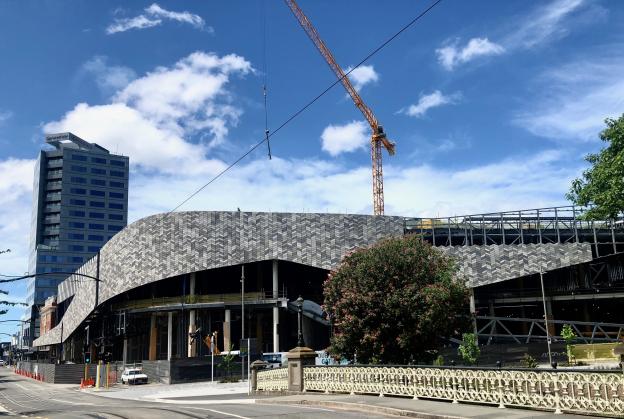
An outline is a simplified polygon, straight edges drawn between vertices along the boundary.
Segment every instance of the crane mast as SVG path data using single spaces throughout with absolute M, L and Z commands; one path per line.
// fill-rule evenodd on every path
M 382 154 L 382 146 L 387 150 L 390 155 L 395 155 L 395 144 L 387 139 L 382 127 L 378 122 L 372 111 L 363 101 L 361 97 L 337 62 L 311 22 L 299 7 L 295 0 L 285 0 L 287 5 L 295 16 L 306 33 L 318 50 L 352 99 L 354 103 L 364 116 L 372 129 L 371 146 L 372 172 L 373 184 L 373 207 L 375 215 L 384 215 L 384 209 L 383 175 Z

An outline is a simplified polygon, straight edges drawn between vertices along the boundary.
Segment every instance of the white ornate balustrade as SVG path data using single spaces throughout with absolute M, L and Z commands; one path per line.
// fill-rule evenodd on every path
M 259 391 L 284 391 L 288 390 L 288 368 L 277 368 L 275 369 L 270 369 L 258 371 L 257 378 L 257 385 L 256 389 Z
M 471 402 L 495 404 L 500 407 L 511 406 L 539 409 L 551 409 L 558 413 L 562 411 L 599 414 L 618 417 L 624 414 L 624 374 L 616 373 L 510 370 L 451 368 L 395 367 L 339 366 L 304 366 L 304 391 L 311 391 L 378 394 L 449 400 L 456 402 Z

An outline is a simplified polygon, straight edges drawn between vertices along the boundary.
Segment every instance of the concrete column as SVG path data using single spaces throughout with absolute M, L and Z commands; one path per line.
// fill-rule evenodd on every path
M 125 366 L 127 363 L 128 345 L 128 340 L 127 336 L 124 336 L 123 343 L 122 357 L 123 365 Z
M 273 308 L 273 352 L 279 352 L 279 309 L 277 306 Z M 278 260 L 272 260 L 272 286 L 273 298 L 278 298 L 279 294 L 278 268 Z
M 150 322 L 150 334 L 149 349 L 148 360 L 152 361 L 156 360 L 157 356 L 157 329 L 156 314 L 152 312 Z
M 171 360 L 172 356 L 173 342 L 173 312 L 168 312 L 168 325 L 167 334 L 168 338 L 167 345 L 167 360 Z
M 473 327 L 473 332 L 476 336 L 478 332 L 476 317 L 476 305 L 474 293 L 474 289 L 470 287 L 469 293 L 470 291 L 470 313 L 472 317 Z
M 231 319 L 231 310 L 226 308 L 225 313 L 225 318 L 223 324 L 223 333 L 224 351 L 228 351 L 230 350 L 231 342 L 231 335 L 230 331 Z
M 192 333 L 196 331 L 196 314 L 195 310 L 189 310 L 189 328 L 188 332 Z M 191 296 L 195 296 L 195 285 L 196 277 L 195 273 L 190 273 L 189 295 Z M 196 357 L 196 344 L 191 344 L 191 339 L 187 337 L 188 345 L 188 351 L 187 353 L 188 357 Z M 193 298 L 191 297 L 191 301 Z

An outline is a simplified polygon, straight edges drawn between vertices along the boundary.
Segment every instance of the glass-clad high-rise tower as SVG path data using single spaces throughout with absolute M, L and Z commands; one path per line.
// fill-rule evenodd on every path
M 67 277 L 65 273 L 74 271 L 97 252 L 112 236 L 127 225 L 128 182 L 129 164 L 128 157 L 112 154 L 103 147 L 86 141 L 70 133 L 46 135 L 46 142 L 51 147 L 40 152 L 35 169 L 30 241 L 29 272 L 41 274 L 30 280 L 27 289 L 27 302 L 29 306 L 25 317 L 30 320 L 25 335 L 26 344 L 31 344 L 33 339 L 38 337 L 39 324 L 38 311 L 48 297 L 57 294 L 57 285 Z

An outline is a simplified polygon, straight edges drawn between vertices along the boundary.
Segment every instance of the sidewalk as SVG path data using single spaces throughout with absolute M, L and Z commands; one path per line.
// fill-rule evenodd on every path
M 509 408 L 500 409 L 496 406 L 459 403 L 455 404 L 443 401 L 413 400 L 408 398 L 390 397 L 383 397 L 364 395 L 317 394 L 306 393 L 306 394 L 282 396 L 254 400 L 258 404 L 291 404 L 315 406 L 354 411 L 418 418 L 440 418 L 447 419 L 470 418 L 511 418 L 515 419 L 536 418 L 587 418 L 587 416 L 572 415 L 570 414 L 556 415 L 552 412 L 545 412 L 533 410 Z
M 134 385 L 130 386 L 118 384 L 107 389 L 101 388 L 102 389 L 89 388 L 82 391 L 99 396 L 118 399 L 164 402 L 171 402 L 175 403 L 178 401 L 187 400 L 194 404 L 203 400 L 212 400 L 249 399 L 248 403 L 253 403 L 253 400 L 247 395 L 248 389 L 248 382 L 231 383 L 205 382 L 194 382 L 196 383 L 173 384 L 169 385 L 157 383 L 153 383 L 142 385 Z

